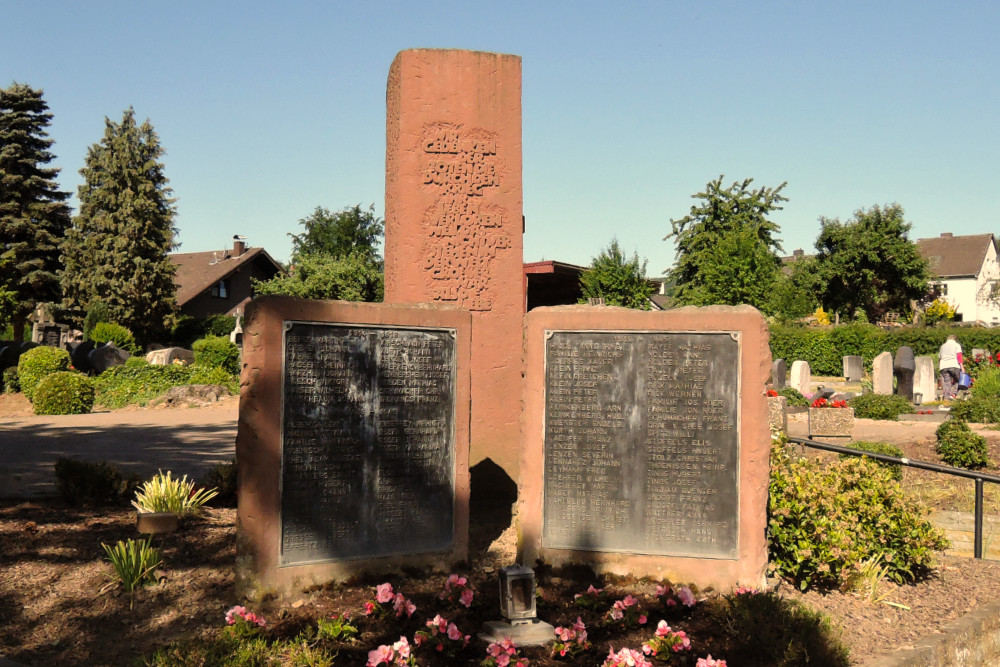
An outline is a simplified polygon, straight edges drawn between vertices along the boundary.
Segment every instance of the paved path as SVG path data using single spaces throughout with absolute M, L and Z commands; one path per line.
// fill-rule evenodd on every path
M 201 477 L 217 463 L 231 460 L 234 456 L 238 413 L 237 403 L 233 401 L 216 407 L 107 412 L 82 415 L 47 417 L 36 416 L 12 417 L 0 423 L 0 498 L 32 498 L 56 495 L 54 464 L 60 456 L 90 461 L 109 461 L 124 471 L 150 476 L 160 468 L 193 478 Z

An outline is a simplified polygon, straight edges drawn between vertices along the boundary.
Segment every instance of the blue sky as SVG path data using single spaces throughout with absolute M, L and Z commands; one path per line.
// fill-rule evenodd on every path
M 624 248 L 649 259 L 648 274 L 657 276 L 674 262 L 669 220 L 687 214 L 693 194 L 718 175 L 773 187 L 787 180 L 785 209 L 775 215 L 786 251 L 813 247 L 821 216 L 848 218 L 859 208 L 898 201 L 913 225 L 911 237 L 1000 231 L 998 221 L 1000 137 L 1000 2 L 826 2 L 601 2 L 225 2 L 174 0 L 170 2 L 18 2 L 3 2 L 3 37 L 0 41 L 0 86 L 18 80 L 43 89 L 54 118 L 51 129 L 62 188 L 75 193 L 87 147 L 101 139 L 105 115 L 117 121 L 128 106 L 153 123 L 167 152 L 164 166 L 177 200 L 180 251 L 225 249 L 237 232 L 283 261 L 291 250 L 287 234 L 318 204 L 335 210 L 358 203 L 384 211 L 385 81 L 394 54 L 405 48 L 462 48 L 518 54 L 522 57 L 525 261 L 553 259 L 586 265 L 616 235 Z

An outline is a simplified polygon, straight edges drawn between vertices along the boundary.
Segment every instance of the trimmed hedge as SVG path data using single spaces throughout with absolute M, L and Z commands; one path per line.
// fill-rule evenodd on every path
M 89 378 L 77 372 L 61 371 L 45 376 L 37 385 L 34 393 L 33 408 L 36 415 L 57 415 L 86 414 L 90 412 L 94 404 L 95 394 L 93 383 Z
M 70 366 L 70 355 L 66 350 L 44 346 L 39 346 L 26 351 L 20 356 L 18 364 L 18 376 L 22 392 L 29 401 L 34 401 L 34 395 L 37 385 L 45 376 L 62 371 L 67 371 Z
M 219 336 L 208 336 L 194 342 L 192 348 L 194 353 L 195 363 L 220 368 L 234 375 L 238 374 L 240 370 L 240 352 L 238 347 L 227 338 Z
M 951 407 L 951 416 L 955 419 L 967 422 L 978 423 L 1000 423 L 1000 398 L 973 396 L 967 399 L 954 402 Z
M 911 414 L 917 411 L 904 397 L 896 395 L 882 395 L 871 393 L 867 393 L 850 398 L 849 405 L 854 409 L 856 418 L 861 418 L 879 420 L 896 420 L 900 414 Z
M 96 344 L 102 344 L 110 342 L 120 349 L 126 351 L 131 355 L 135 355 L 139 353 L 140 349 L 135 340 L 132 332 L 127 328 L 119 324 L 111 322 L 99 322 L 89 333 L 89 339 Z

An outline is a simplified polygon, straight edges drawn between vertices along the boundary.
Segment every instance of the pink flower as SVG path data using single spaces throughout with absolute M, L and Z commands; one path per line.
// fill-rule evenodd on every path
M 393 600 L 393 587 L 389 582 L 378 585 L 376 588 L 376 600 L 380 603 L 387 603 Z
M 365 615 L 370 615 L 374 612 L 375 608 L 375 604 L 370 601 L 364 602 L 364 611 Z
M 676 606 L 677 602 L 673 599 L 671 598 L 666 601 L 666 605 L 669 606 Z
M 392 649 L 395 651 L 399 658 L 405 661 L 409 658 L 411 649 L 407 639 L 405 636 L 401 636 L 399 641 L 393 644 Z
M 611 619 L 616 620 L 621 620 L 624 615 L 622 611 L 616 606 L 610 610 L 610 615 Z
M 656 597 L 661 597 L 670 593 L 671 589 L 670 586 L 657 585 L 656 592 Z
M 647 620 L 647 616 L 642 614 L 639 615 L 638 622 L 641 626 L 642 625 L 646 624 Z
M 244 607 L 236 605 L 226 612 L 225 618 L 227 625 L 231 625 L 235 624 L 238 618 L 243 618 L 246 613 L 246 609 Z
M 563 642 L 570 641 L 573 637 L 573 631 L 567 628 L 564 628 L 560 626 L 555 629 L 556 636 Z
M 725 660 L 713 660 L 710 654 L 705 658 L 699 658 L 696 664 L 696 667 L 728 667 Z
M 586 632 L 586 627 L 579 615 L 577 619 L 573 625 L 573 629 L 578 632 Z
M 432 619 L 426 622 L 427 627 L 436 628 L 437 632 L 445 633 L 447 629 L 448 621 L 439 614 Z
M 467 608 L 471 607 L 472 602 L 474 597 L 474 592 L 472 589 L 466 588 L 461 594 L 459 602 Z
M 500 647 L 504 649 L 508 655 L 512 655 L 516 652 L 517 648 L 513 640 L 509 637 L 504 637 L 499 643 Z
M 626 607 L 637 605 L 639 601 L 630 594 L 627 594 L 625 598 L 622 601 L 623 605 Z
M 393 601 L 393 605 L 397 617 L 401 617 L 405 612 L 409 618 L 416 610 L 415 605 L 409 600 L 404 597 L 401 593 L 397 593 Z
M 665 637 L 671 633 L 671 629 L 665 620 L 661 620 L 658 624 L 655 633 L 656 637 Z
M 748 587 L 742 586 L 738 586 L 734 593 L 737 595 L 752 594 L 756 594 L 758 591 L 754 588 Z
M 462 634 L 454 623 L 449 623 L 447 627 L 447 637 L 452 640 L 455 641 L 462 639 L 463 635 Z
M 510 656 L 505 653 L 499 655 L 496 659 L 497 665 L 499 667 L 507 667 L 510 663 Z
M 683 604 L 686 606 L 691 607 L 695 606 L 696 602 L 696 598 L 690 588 L 686 586 L 682 586 L 678 591 L 678 596 Z
M 684 631 L 676 631 L 673 636 L 681 640 L 679 644 L 674 644 L 672 648 L 674 652 L 679 652 L 683 650 L 687 650 L 690 649 L 690 640 Z
M 369 652 L 368 657 L 368 661 L 366 667 L 376 667 L 384 662 L 388 665 L 390 664 L 394 657 L 393 649 L 387 645 L 381 645 L 376 649 Z

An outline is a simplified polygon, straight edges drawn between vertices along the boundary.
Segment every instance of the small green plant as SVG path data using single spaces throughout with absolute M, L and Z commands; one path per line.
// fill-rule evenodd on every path
M 981 369 L 971 388 L 971 393 L 972 397 L 982 399 L 1000 399 L 1000 368 L 991 367 Z
M 195 358 L 195 365 L 200 364 L 220 368 L 234 375 L 239 373 L 239 348 L 227 338 L 219 336 L 207 336 L 195 342 L 192 347 Z
M 39 346 L 26 351 L 20 356 L 17 369 L 22 391 L 28 400 L 33 401 L 35 389 L 42 378 L 53 373 L 69 370 L 70 364 L 70 357 L 68 352 L 62 349 L 44 346 Z
M 799 391 L 791 387 L 785 387 L 777 392 L 779 396 L 783 396 L 787 398 L 787 406 L 808 406 L 809 402 Z
M 130 354 L 137 354 L 140 350 L 135 341 L 133 333 L 127 328 L 119 324 L 110 322 L 100 322 L 89 332 L 89 340 L 91 340 L 97 345 L 104 344 L 110 342 L 120 349 L 127 351 Z
M 118 504 L 131 495 L 141 480 L 137 475 L 125 475 L 116 468 L 103 461 L 94 463 L 61 457 L 55 462 L 55 471 L 58 491 L 63 499 L 72 505 L 97 505 Z
M 320 639 L 342 641 L 349 641 L 357 636 L 359 632 L 358 628 L 351 624 L 348 614 L 341 615 L 335 614 L 328 618 L 321 618 L 317 619 L 317 637 Z
M 3 391 L 6 393 L 18 393 L 21 391 L 21 387 L 18 374 L 18 370 L 16 366 L 5 368 L 2 375 Z
M 878 441 L 857 441 L 845 443 L 845 446 L 857 450 L 893 456 L 903 458 L 903 451 L 898 447 L 889 443 Z M 873 459 L 876 464 L 889 470 L 896 481 L 902 481 L 902 466 L 898 464 Z M 841 454 L 840 458 L 844 459 L 852 456 L 847 454 Z
M 34 395 L 33 408 L 36 415 L 59 415 L 86 414 L 90 412 L 93 406 L 95 398 L 95 391 L 91 379 L 77 372 L 61 371 L 46 376 L 37 384 Z
M 955 401 L 951 407 L 951 416 L 956 419 L 972 423 L 995 423 L 1000 422 L 1000 398 L 984 396 L 972 396 L 964 400 Z
M 861 563 L 858 569 L 849 575 L 842 586 L 842 590 L 854 593 L 874 604 L 881 602 L 887 597 L 887 593 L 882 592 L 882 585 L 887 577 L 889 568 L 883 561 L 883 556 L 880 552 Z
M 113 546 L 102 543 L 102 547 L 107 555 L 107 559 L 112 565 L 115 576 L 127 591 L 131 593 L 147 583 L 156 583 L 155 569 L 162 563 L 160 552 L 151 546 L 151 539 L 143 540 L 136 540 L 130 539 L 126 541 L 119 541 Z
M 972 432 L 966 422 L 953 418 L 939 425 L 936 432 L 937 440 L 936 450 L 947 464 L 968 469 L 982 468 L 989 465 L 988 453 L 985 438 Z
M 869 393 L 853 397 L 849 402 L 850 407 L 854 408 L 856 418 L 860 418 L 880 420 L 895 420 L 901 414 L 910 414 L 915 412 L 914 407 L 904 397 L 896 395 L 885 395 Z
M 217 489 L 196 489 L 196 482 L 188 481 L 186 475 L 179 479 L 173 478 L 169 470 L 165 475 L 161 471 L 150 480 L 144 483 L 140 489 L 136 491 L 136 499 L 131 503 L 139 512 L 174 512 L 182 516 L 196 515 L 200 513 L 204 504 L 217 495 Z

